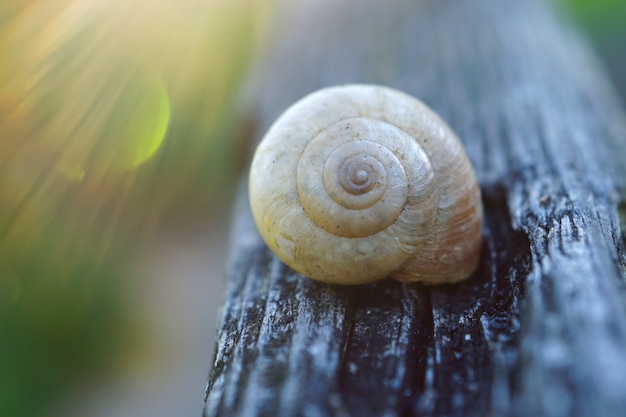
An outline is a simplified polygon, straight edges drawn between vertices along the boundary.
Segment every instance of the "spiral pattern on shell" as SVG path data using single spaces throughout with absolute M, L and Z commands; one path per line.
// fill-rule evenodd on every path
M 476 269 L 481 247 L 482 208 L 479 189 L 473 171 L 460 142 L 448 126 L 431 110 L 421 102 L 401 92 L 380 86 L 349 85 L 323 89 L 304 98 L 292 106 L 275 122 L 257 148 L 251 167 L 249 189 L 252 212 L 261 236 L 282 261 L 305 276 L 321 281 L 342 284 L 365 283 L 389 276 L 404 281 L 420 281 L 428 283 L 453 282 L 466 278 Z

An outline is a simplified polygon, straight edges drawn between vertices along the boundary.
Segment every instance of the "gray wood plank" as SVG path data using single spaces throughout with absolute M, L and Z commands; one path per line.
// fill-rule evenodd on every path
M 602 68 L 574 28 L 551 4 L 535 0 L 463 0 L 447 1 L 303 0 L 287 5 L 281 16 L 276 40 L 268 50 L 266 68 L 255 91 L 259 139 L 278 115 L 295 100 L 320 87 L 351 82 L 377 83 L 399 88 L 423 100 L 447 120 L 463 141 L 481 183 L 486 214 L 484 254 L 479 270 L 465 283 L 434 287 L 388 281 L 348 288 L 311 282 L 290 270 L 267 251 L 252 222 L 243 185 L 235 212 L 226 297 L 219 329 L 217 353 L 208 384 L 205 416 L 529 416 L 620 416 L 626 414 L 626 258 L 619 216 L 626 217 L 626 127 L 624 115 Z

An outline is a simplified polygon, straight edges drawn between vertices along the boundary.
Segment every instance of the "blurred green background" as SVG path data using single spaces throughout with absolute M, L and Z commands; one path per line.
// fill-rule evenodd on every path
M 609 72 L 610 77 L 617 89 L 623 105 L 626 105 L 626 1 L 622 0 L 561 0 L 572 15 L 575 21 L 582 29 Z
M 168 271 L 171 289 L 163 281 L 161 255 L 171 256 L 157 243 L 169 237 L 198 239 L 190 230 L 197 228 L 207 235 L 221 232 L 241 164 L 245 124 L 239 121 L 242 105 L 238 91 L 267 32 L 272 0 L 22 0 L 0 2 L 0 416 L 42 416 L 72 396 L 87 395 L 121 373 L 144 372 L 172 358 L 163 354 L 161 328 L 168 317 L 189 313 L 176 298 L 190 283 L 187 265 Z M 193 302 L 213 312 L 218 302 L 200 304 L 222 295 L 222 269 L 199 272 L 206 282 L 216 282 L 215 287 L 199 286 L 206 296 Z M 210 361 L 210 346 L 197 365 L 203 369 L 197 386 L 195 410 L 201 411 L 202 390 Z M 210 322 L 197 329 L 199 341 L 213 330 L 215 313 L 202 316 Z M 184 339 L 195 335 L 184 333 L 164 337 Z M 205 250 L 223 250 L 200 240 Z M 194 250 L 181 244 L 169 251 Z
M 19 417 L 49 415 L 79 395 L 89 395 L 119 381 L 115 375 L 144 374 L 155 380 L 164 376 L 151 371 L 173 356 L 160 355 L 158 346 L 168 337 L 184 344 L 213 332 L 213 322 L 223 288 L 221 264 L 197 263 L 199 287 L 184 277 L 188 256 L 210 257 L 222 263 L 225 226 L 236 180 L 249 154 L 242 86 L 269 32 L 274 0 L 25 0 L 0 2 L 0 280 L 0 415 Z M 606 64 L 624 99 L 626 92 L 626 3 L 622 0 L 563 0 Z M 168 323 L 171 334 L 158 336 L 159 328 L 193 295 L 199 310 L 183 310 L 181 320 L 194 319 L 200 327 L 189 333 L 176 333 L 179 322 Z M 207 374 L 212 346 L 199 345 L 206 351 L 196 365 L 202 378 Z M 202 393 L 200 384 L 191 409 L 199 413 Z M 171 365 L 169 378 L 176 381 L 177 364 Z M 154 243 L 170 238 L 179 243 L 172 245 Z M 177 261 L 168 263 L 173 251 L 179 254 Z M 141 386 L 146 379 L 130 379 Z

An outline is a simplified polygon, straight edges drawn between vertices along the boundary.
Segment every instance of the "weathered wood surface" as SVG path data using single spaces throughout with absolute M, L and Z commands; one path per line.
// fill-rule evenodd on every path
M 618 212 L 626 187 L 626 134 L 624 116 L 599 64 L 578 35 L 550 6 L 537 0 L 462 0 L 448 1 L 310 0 L 289 3 L 278 25 L 280 36 L 269 52 L 268 70 L 260 82 L 258 112 L 259 137 L 285 108 L 305 94 L 324 86 L 350 82 L 378 83 L 402 89 L 422 99 L 446 119 L 463 140 L 481 183 L 486 210 L 485 243 L 482 264 L 474 277 L 462 284 L 434 287 L 388 281 L 357 287 L 338 287 L 313 282 L 294 273 L 270 254 L 254 229 L 243 186 L 236 209 L 227 293 L 218 335 L 218 348 L 208 385 L 204 416 L 626 416 L 626 316 L 625 253 Z

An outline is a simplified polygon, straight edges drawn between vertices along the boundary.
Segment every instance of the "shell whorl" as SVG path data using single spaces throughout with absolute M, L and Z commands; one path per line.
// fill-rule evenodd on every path
M 453 282 L 468 277 L 477 265 L 481 242 L 482 209 L 479 190 L 470 164 L 457 137 L 438 116 L 418 100 L 398 91 L 378 86 L 349 85 L 320 90 L 297 102 L 276 121 L 257 148 L 250 171 L 250 199 L 254 219 L 265 242 L 287 264 L 304 275 L 320 281 L 344 284 L 358 284 L 390 276 L 404 281 Z

